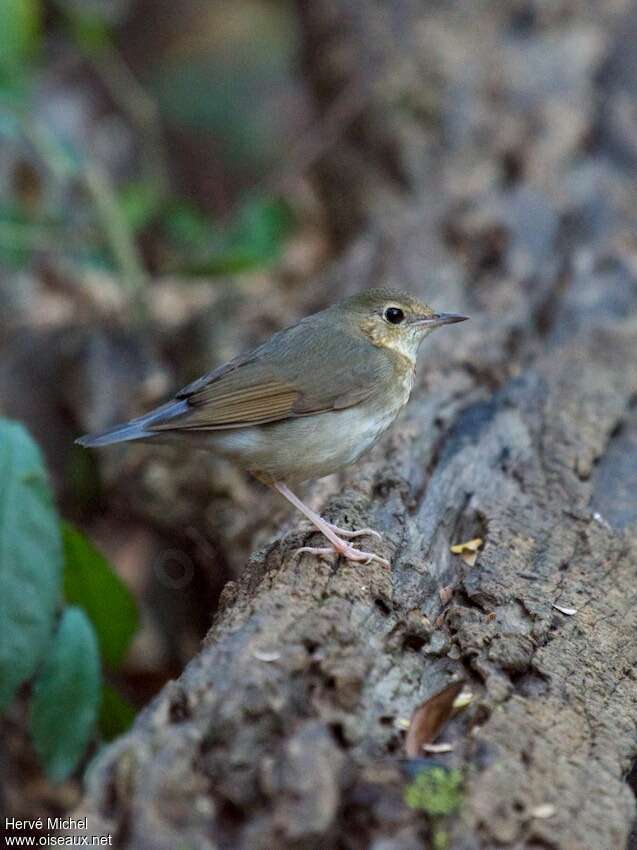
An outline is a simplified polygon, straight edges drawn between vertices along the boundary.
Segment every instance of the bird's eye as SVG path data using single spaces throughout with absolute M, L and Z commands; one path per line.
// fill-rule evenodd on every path
M 394 324 L 400 324 L 405 318 L 403 310 L 397 307 L 388 307 L 384 313 L 384 317 L 389 323 Z

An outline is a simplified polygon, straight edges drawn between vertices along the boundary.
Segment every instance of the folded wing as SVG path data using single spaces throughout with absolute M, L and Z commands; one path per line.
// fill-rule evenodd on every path
M 309 322 L 303 322 L 276 335 L 256 351 L 232 361 L 191 384 L 177 394 L 176 400 L 187 403 L 186 410 L 161 422 L 153 422 L 152 431 L 177 430 L 212 430 L 256 426 L 294 417 L 346 408 L 360 403 L 378 391 L 379 380 L 391 365 L 386 356 L 367 342 L 337 330 L 332 333 L 329 352 L 325 347 L 323 327 L 318 328 Z

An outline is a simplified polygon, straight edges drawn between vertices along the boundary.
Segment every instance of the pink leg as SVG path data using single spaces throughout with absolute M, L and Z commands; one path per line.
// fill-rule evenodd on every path
M 322 517 L 307 506 L 284 484 L 277 481 L 274 486 L 277 491 L 308 518 L 328 540 L 332 547 L 303 547 L 296 551 L 300 553 L 306 552 L 319 555 L 330 554 L 335 551 L 347 559 L 353 561 L 361 561 L 367 563 L 375 560 L 389 567 L 389 561 L 375 554 L 358 550 L 338 536 L 336 527 L 325 521 Z

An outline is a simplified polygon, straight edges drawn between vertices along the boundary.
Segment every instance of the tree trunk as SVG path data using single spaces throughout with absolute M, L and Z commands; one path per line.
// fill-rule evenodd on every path
M 635 813 L 630 770 L 637 751 L 636 627 L 637 511 L 637 217 L 632 184 L 637 157 L 635 14 L 627 2 L 479 3 L 349 0 L 313 0 L 301 5 L 308 71 L 325 112 L 338 96 L 354 98 L 350 122 L 316 168 L 343 250 L 317 301 L 387 282 L 417 293 L 442 310 L 467 312 L 473 321 L 438 332 L 424 344 L 413 399 L 388 436 L 353 469 L 312 489 L 310 499 L 338 524 L 370 525 L 385 535 L 375 547 L 393 566 L 336 564 L 293 553 L 314 536 L 302 530 L 279 537 L 251 558 L 239 582 L 227 584 L 212 628 L 197 658 L 139 717 L 132 731 L 106 750 L 92 770 L 79 815 L 89 815 L 89 832 L 110 831 L 118 848 L 223 850 L 407 850 L 443 844 L 459 849 L 500 847 L 608 850 L 627 846 Z M 404 722 L 420 704 L 459 677 L 466 681 L 474 700 L 451 720 L 443 734 L 454 749 L 435 760 L 462 773 L 462 798 L 458 810 L 443 821 L 405 803 Z M 473 567 L 451 552 L 449 546 L 476 537 L 484 542 Z

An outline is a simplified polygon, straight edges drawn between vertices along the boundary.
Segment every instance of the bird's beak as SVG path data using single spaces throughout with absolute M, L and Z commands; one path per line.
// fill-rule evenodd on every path
M 425 327 L 434 328 L 444 325 L 460 322 L 467 320 L 469 317 L 460 314 L 448 313 L 439 313 L 432 316 L 427 316 L 417 317 L 413 320 L 415 324 Z

